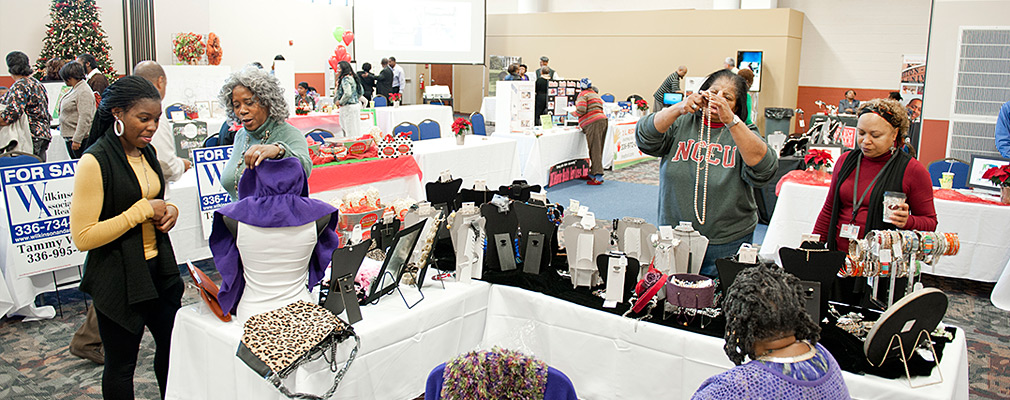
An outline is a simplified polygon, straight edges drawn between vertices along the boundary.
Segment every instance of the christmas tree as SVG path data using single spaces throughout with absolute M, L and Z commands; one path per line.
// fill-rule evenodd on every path
M 99 70 L 107 76 L 111 82 L 115 80 L 117 74 L 109 55 L 110 47 L 106 34 L 100 23 L 100 10 L 96 5 L 94 0 L 53 0 L 50 9 L 51 22 L 47 26 L 47 35 L 44 42 L 42 51 L 37 61 L 35 71 L 36 78 L 41 79 L 44 73 L 46 61 L 56 57 L 73 61 L 79 54 L 87 53 L 93 55 L 97 61 Z

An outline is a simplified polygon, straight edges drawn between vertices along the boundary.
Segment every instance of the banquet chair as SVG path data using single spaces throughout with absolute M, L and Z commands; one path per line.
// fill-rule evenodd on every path
M 0 168 L 5 167 L 38 163 L 42 162 L 41 158 L 38 157 L 33 154 L 17 151 L 11 151 L 0 154 Z
M 611 93 L 606 93 L 601 96 L 602 101 L 604 102 L 611 103 L 615 102 L 615 96 Z
M 547 382 L 546 382 L 543 399 L 548 400 L 576 400 L 578 399 L 574 386 L 569 378 L 562 372 L 552 367 L 548 366 Z M 424 400 L 436 400 L 441 399 L 441 394 L 444 383 L 444 376 L 446 364 L 442 363 L 434 368 L 430 373 L 426 381 L 424 396 Z
M 433 100 L 428 104 L 433 105 L 444 105 L 444 103 L 440 100 Z
M 959 189 L 967 188 L 967 183 L 970 170 L 969 164 L 962 160 L 955 158 L 950 157 L 938 160 L 930 163 L 927 168 L 934 187 L 940 187 L 939 180 L 944 172 L 950 172 L 954 173 L 952 189 Z
M 322 143 L 325 138 L 333 138 L 334 136 L 332 132 L 319 128 L 317 128 L 310 131 L 305 134 L 306 137 L 311 137 L 314 141 Z
M 441 137 L 440 130 L 440 126 L 438 122 L 431 119 L 425 119 L 418 125 L 419 131 L 420 129 L 419 140 L 436 139 Z
M 206 148 L 209 147 L 214 147 L 219 145 L 219 135 L 215 133 L 204 140 L 202 147 Z
M 487 136 L 486 126 L 485 121 L 485 117 L 479 112 L 473 112 L 470 116 L 470 121 L 472 125 L 473 134 L 478 135 Z
M 386 97 L 382 95 L 375 95 L 373 99 L 374 103 L 374 107 L 384 107 L 388 106 L 388 102 Z
M 402 133 L 410 133 L 410 139 L 414 141 L 420 140 L 420 130 L 418 126 L 412 123 L 408 122 L 403 122 L 393 128 L 393 135 L 398 136 Z
M 165 108 L 164 116 L 166 116 L 170 121 L 172 118 L 172 113 L 176 111 L 184 112 L 183 105 L 182 103 L 174 103 Z

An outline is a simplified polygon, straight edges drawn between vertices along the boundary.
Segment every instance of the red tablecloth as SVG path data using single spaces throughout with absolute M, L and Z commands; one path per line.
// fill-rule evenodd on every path
M 319 114 L 315 115 L 291 116 L 285 121 L 287 122 L 304 133 L 316 128 L 326 129 L 332 131 L 340 126 L 338 114 Z M 333 132 L 336 134 L 340 132 Z
M 786 182 L 793 182 L 805 185 L 814 186 L 830 186 L 831 175 L 815 170 L 795 170 L 788 173 L 780 179 L 776 186 L 776 197 L 780 193 L 782 185 Z M 934 199 L 939 199 L 951 201 L 986 204 L 1001 206 L 1009 206 L 1007 204 L 961 193 L 957 191 L 949 189 L 934 188 Z
M 414 157 L 407 156 L 393 159 L 384 159 L 321 167 L 313 169 L 308 181 L 310 193 L 318 193 L 348 187 L 364 185 L 375 182 L 415 175 L 420 182 L 422 173 Z

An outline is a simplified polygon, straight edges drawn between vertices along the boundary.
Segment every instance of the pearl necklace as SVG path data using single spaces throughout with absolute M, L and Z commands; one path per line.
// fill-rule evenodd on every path
M 706 223 L 707 209 L 707 197 L 708 187 L 709 165 L 708 160 L 711 153 L 710 141 L 711 137 L 711 108 L 706 105 L 703 115 L 699 132 L 699 143 L 704 140 L 706 149 L 705 156 L 702 160 L 698 162 L 696 170 L 696 182 L 694 194 L 694 210 L 697 221 L 702 225 Z M 703 164 L 704 166 L 704 189 L 702 193 L 702 200 L 701 213 L 699 214 L 698 204 L 699 190 Z

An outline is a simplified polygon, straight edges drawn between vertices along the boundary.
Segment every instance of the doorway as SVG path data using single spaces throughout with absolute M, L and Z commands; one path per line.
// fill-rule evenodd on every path
M 450 64 L 431 64 L 431 80 L 426 84 L 433 85 L 448 85 L 450 93 L 455 99 L 455 92 L 453 86 L 453 66 Z M 454 100 L 449 102 L 453 107 L 454 111 L 456 109 Z

